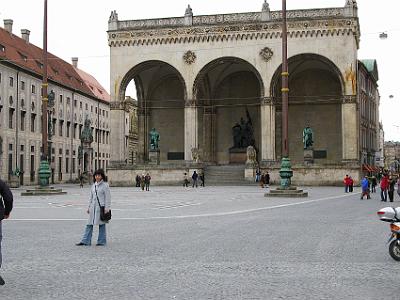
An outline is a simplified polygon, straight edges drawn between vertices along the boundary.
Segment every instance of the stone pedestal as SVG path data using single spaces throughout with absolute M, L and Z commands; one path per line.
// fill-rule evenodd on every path
M 247 152 L 245 148 L 234 148 L 229 150 L 229 162 L 235 164 L 245 164 L 247 160 Z
M 155 149 L 153 150 L 149 150 L 149 164 L 152 165 L 159 165 L 160 163 L 160 151 L 159 149 Z
M 12 188 L 16 188 L 20 187 L 20 181 L 19 176 L 13 175 L 12 174 L 9 182 L 10 187 Z
M 304 149 L 304 163 L 305 165 L 309 165 L 314 163 L 314 152 L 312 148 L 308 148 L 310 149 Z

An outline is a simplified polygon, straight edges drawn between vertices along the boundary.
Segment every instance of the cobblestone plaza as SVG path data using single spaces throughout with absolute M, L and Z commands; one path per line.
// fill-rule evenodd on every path
M 376 211 L 383 206 L 374 193 L 371 200 L 359 201 L 359 193 L 344 194 L 342 188 L 308 188 L 308 199 L 269 199 L 264 197 L 265 190 L 255 186 L 190 188 L 152 186 L 150 192 L 143 192 L 133 188 L 112 188 L 113 221 L 107 227 L 108 243 L 106 247 L 76 247 L 75 243 L 80 240 L 86 221 L 85 208 L 90 186 L 82 188 L 67 185 L 62 187 L 69 194 L 51 197 L 20 197 L 21 189 L 14 189 L 15 207 L 10 219 L 3 222 L 3 265 L 2 274 L 7 284 L 0 288 L 1 300 L 16 299 L 397 299 L 399 276 L 392 268 L 397 265 L 388 254 L 386 242 L 389 231 L 387 225 L 376 218 Z

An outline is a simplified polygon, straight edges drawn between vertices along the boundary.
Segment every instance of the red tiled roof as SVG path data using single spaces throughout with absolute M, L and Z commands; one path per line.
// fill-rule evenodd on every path
M 58 57 L 48 52 L 48 79 L 75 90 L 77 90 L 87 95 L 106 101 L 110 101 L 110 96 L 105 90 L 93 77 L 88 74 L 76 69 L 70 64 Z M 38 75 L 38 76 L 42 76 L 42 49 L 9 32 L 2 28 L 0 28 L 0 61 L 6 61 Z M 93 79 L 96 83 L 96 87 L 104 93 L 104 97 L 100 92 L 93 91 L 88 84 L 89 81 L 93 83 Z M 92 80 L 87 80 L 89 76 Z
M 93 76 L 79 69 L 74 67 L 75 71 L 79 74 L 81 78 L 84 82 L 91 90 L 91 91 L 96 97 L 105 101 L 109 101 L 110 100 L 110 96 L 107 91 L 103 88 Z

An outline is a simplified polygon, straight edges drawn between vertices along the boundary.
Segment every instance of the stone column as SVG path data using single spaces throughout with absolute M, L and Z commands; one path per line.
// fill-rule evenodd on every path
M 216 132 L 216 112 L 215 107 L 210 107 L 204 108 L 203 127 L 203 145 L 199 146 L 203 149 L 203 154 L 202 161 L 209 162 L 215 162 L 215 146 L 216 140 L 215 142 Z
M 198 148 L 198 113 L 196 105 L 194 100 L 190 100 L 186 101 L 184 111 L 185 135 L 185 140 L 184 138 L 185 143 L 184 152 L 185 150 L 184 157 L 185 161 L 191 161 L 192 159 L 191 148 Z
M 266 97 L 262 100 L 260 108 L 261 112 L 261 161 L 276 161 L 275 144 L 275 107 L 273 104 L 272 98 Z
M 112 128 L 112 133 L 110 136 L 111 149 L 111 154 L 110 165 L 116 165 L 125 164 L 125 135 L 124 131 L 125 125 L 125 115 L 123 102 L 119 101 L 114 101 L 110 103 L 110 128 Z
M 343 98 L 342 111 L 342 158 L 344 162 L 350 161 L 354 161 L 358 160 L 359 146 L 359 137 L 358 114 L 357 109 L 356 96 L 349 95 Z

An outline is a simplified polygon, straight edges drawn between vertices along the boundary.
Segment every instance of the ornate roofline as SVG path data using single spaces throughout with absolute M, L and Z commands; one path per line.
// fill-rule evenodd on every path
M 185 17 L 174 17 L 170 18 L 145 19 L 139 20 L 126 20 L 120 21 L 114 18 L 109 20 L 109 31 L 132 30 L 139 30 L 156 28 L 175 27 L 184 27 L 188 25 L 185 22 Z M 210 15 L 205 15 L 193 16 L 192 23 L 193 26 L 219 25 L 249 23 L 265 22 L 262 17 L 262 12 L 249 12 L 245 13 L 218 14 Z M 304 9 L 300 10 L 287 10 L 287 17 L 288 21 L 296 19 L 309 19 L 357 17 L 356 13 L 351 13 L 347 7 L 341 7 L 337 8 Z M 270 11 L 269 21 L 275 22 L 282 19 L 282 11 Z

